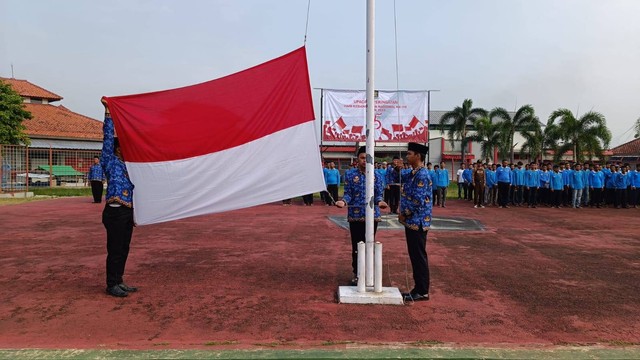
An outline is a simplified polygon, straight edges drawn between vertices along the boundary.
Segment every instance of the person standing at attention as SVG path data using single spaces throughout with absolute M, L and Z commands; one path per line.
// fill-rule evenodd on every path
M 94 156 L 94 164 L 92 164 L 89 170 L 87 178 L 90 181 L 94 203 L 101 203 L 105 179 L 103 169 L 100 163 L 100 160 L 98 156 Z
M 408 143 L 407 160 L 413 169 L 403 180 L 400 213 L 398 217 L 399 222 L 405 226 L 405 234 L 408 252 L 413 270 L 414 286 L 410 292 L 402 294 L 405 301 L 422 301 L 429 300 L 429 294 L 430 278 L 426 248 L 427 235 L 431 223 L 432 201 L 432 182 L 427 171 L 424 167 L 424 160 L 429 147 L 416 143 Z

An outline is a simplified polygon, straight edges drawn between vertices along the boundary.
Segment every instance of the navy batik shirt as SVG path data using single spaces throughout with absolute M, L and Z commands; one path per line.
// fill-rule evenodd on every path
M 134 186 L 130 181 L 127 169 L 124 162 L 115 155 L 114 150 L 114 125 L 111 116 L 106 114 L 103 126 L 104 135 L 101 162 L 107 180 L 106 203 L 118 203 L 131 208 L 133 207 L 133 201 L 132 199 Z
M 102 181 L 105 179 L 103 171 L 101 164 L 93 164 L 90 168 L 88 173 L 88 177 L 89 181 Z
M 401 223 L 406 227 L 416 231 L 421 229 L 426 231 L 430 228 L 432 209 L 432 188 L 433 184 L 428 172 L 423 166 L 414 170 L 403 179 L 400 208 L 401 206 L 401 213 L 405 216 L 405 220 Z
M 357 168 L 346 171 L 344 178 L 344 192 L 343 201 L 348 205 L 348 222 L 365 221 L 366 201 L 366 175 Z M 378 203 L 383 200 L 383 181 L 374 173 L 374 221 L 381 221 L 381 215 Z

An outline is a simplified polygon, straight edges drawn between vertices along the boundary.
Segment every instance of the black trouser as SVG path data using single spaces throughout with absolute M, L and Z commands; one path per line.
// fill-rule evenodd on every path
M 429 293 L 430 277 L 428 263 L 428 258 L 426 250 L 427 232 L 423 230 L 412 230 L 405 227 L 405 232 L 408 251 L 411 262 L 415 286 L 411 292 L 413 294 L 418 294 L 425 295 Z
M 305 205 L 309 205 L 313 204 L 313 194 L 305 194 L 307 195 L 303 195 L 302 198 Z
M 627 199 L 627 189 L 615 189 L 615 198 L 614 203 L 615 207 L 624 207 L 628 206 Z
M 91 183 L 91 187 L 92 193 L 94 200 L 95 203 L 100 203 L 102 199 L 103 189 L 103 185 L 102 181 L 96 181 L 92 180 Z
M 400 197 L 400 185 L 392 185 L 394 184 L 390 185 L 389 196 L 389 203 L 390 211 L 393 213 L 397 213 L 399 205 Z
M 538 192 L 538 201 L 540 204 L 549 205 L 550 203 L 549 195 L 550 191 L 550 189 L 548 188 L 541 187 Z
M 523 186 L 521 185 L 517 185 L 515 186 L 514 187 L 514 194 L 513 203 L 519 205 L 521 205 L 523 202 Z
M 538 188 L 534 187 L 529 187 L 528 190 L 528 205 L 532 206 L 536 206 L 537 204 L 537 196 Z
M 440 205 L 444 207 L 446 202 L 447 192 L 448 187 L 438 186 L 437 191 L 437 192 L 439 199 Z
M 333 184 L 331 185 L 327 185 L 327 190 L 331 197 L 327 196 L 326 198 L 326 202 L 331 205 L 335 204 L 335 201 L 338 201 L 338 186 L 337 184 Z
M 106 229 L 107 235 L 106 281 L 108 288 L 122 283 L 132 235 L 134 222 L 133 219 L 133 209 L 124 206 L 116 207 L 112 207 L 107 204 L 104 209 L 102 216 L 102 221 Z
M 366 236 L 365 232 L 366 230 L 365 221 L 352 221 L 354 222 L 349 222 L 349 226 L 351 238 L 352 248 L 352 266 L 353 272 L 357 277 L 357 270 L 358 266 L 357 261 L 357 250 L 359 242 L 366 242 Z M 377 230 L 378 222 L 374 222 L 374 237 Z
M 494 184 L 489 190 L 489 200 L 492 205 L 497 205 L 498 193 L 498 188 L 497 184 Z
M 464 183 L 460 182 L 457 183 L 458 189 L 458 199 L 461 199 L 462 197 L 463 190 L 464 186 Z
M 636 206 L 640 205 L 640 188 L 637 187 L 630 190 L 630 205 L 632 206 Z
M 510 183 L 506 182 L 498 182 L 498 190 L 499 194 L 498 197 L 498 202 L 499 206 L 507 206 L 508 204 L 509 197 Z
M 484 206 L 485 198 L 485 193 L 484 189 L 485 185 L 483 184 L 478 184 L 476 183 L 474 190 L 474 205 L 479 206 Z
M 470 183 L 466 183 L 467 189 L 467 196 L 466 200 L 472 201 L 473 200 L 474 192 L 474 186 Z
M 592 205 L 600 206 L 602 202 L 602 188 L 594 188 L 592 189 L 591 200 L 591 205 L 594 206 Z
M 462 183 L 463 189 L 463 195 L 465 196 L 462 198 L 466 200 L 468 197 L 468 190 L 469 184 L 468 184 L 465 182 Z
M 549 194 L 551 194 L 551 198 L 550 202 L 552 206 L 554 206 L 559 207 L 561 204 L 564 191 L 562 190 L 554 190 Z
M 615 203 L 616 193 L 616 189 L 614 188 L 605 188 L 605 203 L 608 205 L 612 205 Z

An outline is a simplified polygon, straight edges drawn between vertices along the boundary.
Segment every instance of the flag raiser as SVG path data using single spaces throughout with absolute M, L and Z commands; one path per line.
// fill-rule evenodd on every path
M 105 97 L 113 118 L 131 180 L 134 184 L 134 205 L 136 222 L 141 225 L 161 222 L 193 216 L 244 208 L 320 191 L 325 189 L 319 151 L 315 134 L 313 108 L 305 48 L 303 47 L 280 57 L 240 72 L 208 82 L 176 89 L 127 96 Z

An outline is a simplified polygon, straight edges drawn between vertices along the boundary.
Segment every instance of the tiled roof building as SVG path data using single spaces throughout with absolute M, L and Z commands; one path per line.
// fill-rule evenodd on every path
M 23 97 L 26 110 L 32 114 L 32 118 L 23 122 L 26 128 L 26 133 L 31 140 L 31 148 L 47 148 L 93 150 L 99 150 L 102 146 L 102 122 L 74 112 L 61 105 L 57 106 L 50 103 L 62 100 L 62 97 L 50 91 L 24 80 L 0 77 L 0 81 L 7 83 Z

